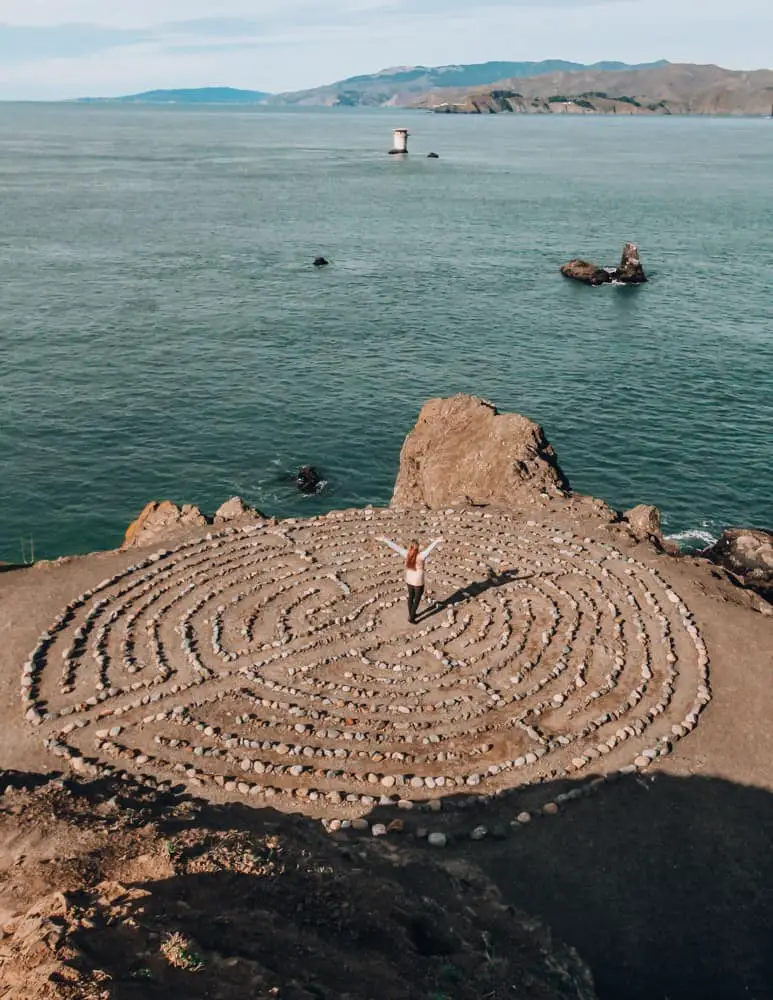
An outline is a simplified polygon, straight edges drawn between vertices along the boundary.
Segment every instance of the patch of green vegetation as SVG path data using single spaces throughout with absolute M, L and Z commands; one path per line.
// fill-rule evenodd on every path
M 624 103 L 632 105 L 636 107 L 641 107 L 642 105 L 634 98 L 626 96 L 620 96 L 614 99 L 619 102 Z
M 201 958 L 196 952 L 190 939 L 178 931 L 167 935 L 161 946 L 161 952 L 170 964 L 175 967 L 191 973 L 200 972 L 204 967 L 204 963 Z

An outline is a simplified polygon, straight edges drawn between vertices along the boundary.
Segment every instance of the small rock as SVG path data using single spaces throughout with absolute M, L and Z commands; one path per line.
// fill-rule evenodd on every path
M 441 848 L 447 846 L 447 837 L 445 833 L 439 832 L 431 832 L 428 837 L 428 842 L 431 846 Z

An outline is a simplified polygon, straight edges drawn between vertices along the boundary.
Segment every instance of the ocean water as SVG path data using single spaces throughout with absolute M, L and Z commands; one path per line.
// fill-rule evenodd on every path
M 574 487 L 622 507 L 643 501 L 661 506 L 668 531 L 695 542 L 731 525 L 773 523 L 773 124 L 764 120 L 437 116 L 399 111 L 311 111 L 0 105 L 0 560 L 18 560 L 33 540 L 37 558 L 117 545 L 128 523 L 151 497 L 193 502 L 209 512 L 234 493 L 280 517 L 389 500 L 402 441 L 426 398 L 464 390 L 542 422 Z M 643 288 L 585 288 L 560 278 L 559 264 L 578 254 L 613 265 L 626 238 L 638 242 L 652 282 Z M 319 497 L 300 498 L 288 478 L 305 462 L 318 466 L 329 484 Z M 392 127 L 406 124 L 413 132 L 410 158 L 388 157 Z M 318 253 L 329 257 L 333 266 L 317 272 L 310 263 Z

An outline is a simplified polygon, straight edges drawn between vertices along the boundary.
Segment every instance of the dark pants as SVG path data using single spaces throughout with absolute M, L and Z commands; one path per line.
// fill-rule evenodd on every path
M 414 586 L 408 585 L 408 616 L 411 623 L 415 621 L 416 616 L 424 591 L 424 586 Z

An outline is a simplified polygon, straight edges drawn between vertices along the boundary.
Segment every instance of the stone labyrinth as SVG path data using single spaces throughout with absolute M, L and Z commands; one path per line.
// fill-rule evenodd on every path
M 624 555 L 613 546 L 520 518 L 476 510 L 412 515 L 367 510 L 336 513 L 312 520 L 232 527 L 154 554 L 101 582 L 68 605 L 42 636 L 22 671 L 21 696 L 27 717 L 50 750 L 83 774 L 127 773 L 162 788 L 183 782 L 199 791 L 214 787 L 261 804 L 322 815 L 359 816 L 376 804 L 418 802 L 461 794 L 487 795 L 584 770 L 604 774 L 646 767 L 694 727 L 710 698 L 707 651 L 689 609 L 656 570 Z M 428 567 L 428 594 L 436 600 L 414 627 L 407 623 L 402 560 L 374 539 L 381 534 L 400 540 L 445 536 Z

